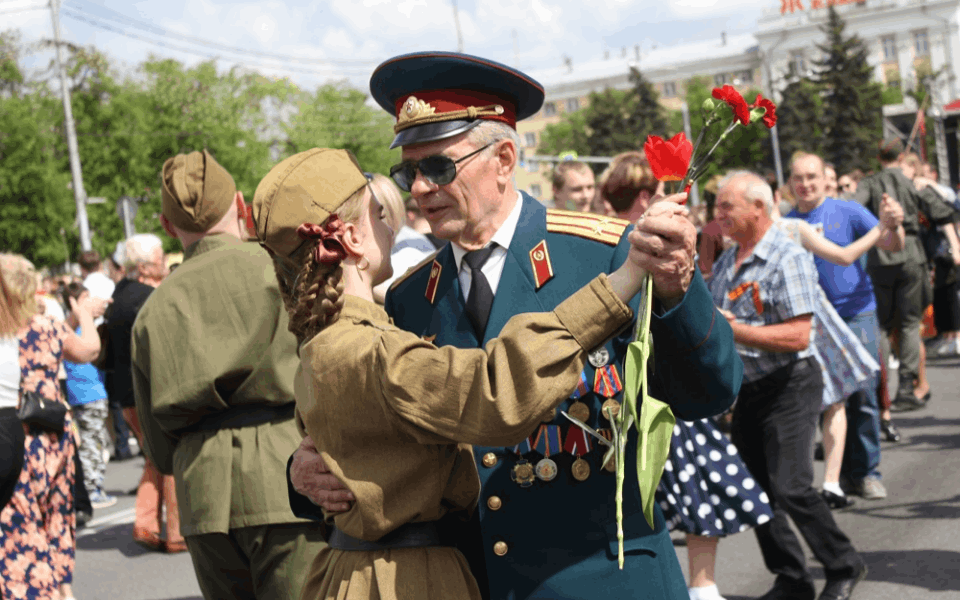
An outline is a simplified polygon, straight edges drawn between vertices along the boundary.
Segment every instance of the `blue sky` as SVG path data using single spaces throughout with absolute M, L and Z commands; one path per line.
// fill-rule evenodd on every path
M 404 52 L 458 49 L 452 0 L 344 0 L 232 2 L 217 0 L 175 0 L 136 2 L 113 0 L 64 0 L 61 19 L 63 38 L 76 44 L 94 44 L 121 65 L 132 66 L 152 54 L 194 63 L 218 55 L 221 68 L 241 63 L 267 74 L 289 77 L 299 85 L 311 88 L 330 79 L 346 79 L 364 90 L 371 70 L 382 60 Z M 752 32 L 763 9 L 779 9 L 778 0 L 751 2 L 744 0 L 590 0 L 457 0 L 465 52 L 491 58 L 530 72 L 557 67 L 566 53 L 576 64 L 600 59 L 606 49 L 616 57 L 624 46 L 631 52 L 638 43 L 642 50 L 728 34 Z M 26 42 L 53 36 L 49 10 L 12 11 L 44 4 L 46 0 L 0 0 L 0 29 L 20 28 Z M 240 56 L 224 48 L 240 47 L 259 54 Z M 103 26 L 145 38 L 137 39 L 107 29 Z M 159 40 L 165 45 L 151 44 L 144 39 Z M 275 58 L 269 54 L 300 59 Z M 206 40 L 206 47 L 193 40 Z M 275 68 L 279 64 L 293 71 Z

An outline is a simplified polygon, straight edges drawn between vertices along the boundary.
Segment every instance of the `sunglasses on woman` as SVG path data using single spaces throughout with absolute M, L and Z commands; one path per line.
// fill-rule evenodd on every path
M 418 171 L 426 180 L 435 185 L 446 185 L 454 181 L 457 175 L 457 164 L 481 152 L 496 142 L 492 142 L 460 158 L 455 160 L 443 155 L 432 155 L 416 161 L 405 161 L 391 167 L 390 172 L 391 177 L 400 189 L 406 192 L 410 192 Z

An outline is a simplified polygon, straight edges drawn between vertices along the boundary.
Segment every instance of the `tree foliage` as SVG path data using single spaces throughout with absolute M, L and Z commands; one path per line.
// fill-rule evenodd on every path
M 631 88 L 627 90 L 606 89 L 599 92 L 590 92 L 587 106 L 581 110 L 563 115 L 559 123 L 548 125 L 543 132 L 538 150 L 539 154 L 555 155 L 561 152 L 573 150 L 580 154 L 596 156 L 613 156 L 619 153 L 641 149 L 648 134 L 667 135 L 669 126 L 666 111 L 660 104 L 658 94 L 651 83 L 636 69 L 631 69 L 630 78 Z
M 155 232 L 165 239 L 168 251 L 179 248 L 177 242 L 163 235 L 157 217 L 160 211 L 160 172 L 164 161 L 175 154 L 207 149 L 232 175 L 249 203 L 260 180 L 275 163 L 293 153 L 319 145 L 352 150 L 366 170 L 385 172 L 396 158 L 396 151 L 387 150 L 392 137 L 389 117 L 366 104 L 366 95 L 343 84 L 328 84 L 317 90 L 301 90 L 287 80 L 276 80 L 243 70 L 218 71 L 212 60 L 190 67 L 171 59 L 151 57 L 129 72 L 120 74 L 107 56 L 92 47 L 65 46 L 67 72 L 86 195 L 108 199 L 105 204 L 87 206 L 93 247 L 106 255 L 124 235 L 115 202 L 124 195 L 141 199 L 135 225 L 138 232 Z M 52 69 L 31 79 L 24 74 L 23 60 L 36 50 L 21 43 L 17 32 L 0 33 L 0 249 L 22 253 L 41 267 L 75 260 L 79 245 L 59 83 L 52 75 Z
M 874 167 L 877 145 L 882 138 L 882 101 L 880 84 L 873 81 L 873 69 L 868 62 L 868 51 L 857 35 L 845 36 L 845 24 L 834 7 L 829 6 L 829 19 L 821 28 L 827 38 L 825 44 L 817 46 L 823 54 L 822 59 L 816 62 L 818 69 L 816 80 L 821 88 L 823 101 L 822 124 L 824 137 L 822 150 L 826 160 L 833 163 L 840 174 L 856 168 L 866 171 Z
M 794 153 L 801 151 L 821 154 L 823 150 L 822 103 L 820 88 L 816 82 L 804 77 L 796 79 L 789 83 L 783 92 L 783 98 L 777 108 L 778 120 L 777 127 L 778 131 L 781 160 L 785 168 L 789 169 L 790 160 Z

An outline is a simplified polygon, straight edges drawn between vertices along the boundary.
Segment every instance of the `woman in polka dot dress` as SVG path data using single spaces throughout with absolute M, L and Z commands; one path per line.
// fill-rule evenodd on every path
M 755 481 L 743 463 L 735 446 L 716 428 L 711 418 L 692 422 L 676 421 L 670 452 L 656 497 L 662 509 L 669 529 L 686 532 L 690 579 L 690 600 L 723 600 L 715 583 L 714 570 L 717 545 L 720 537 L 741 532 L 769 521 L 772 517 L 768 496 Z

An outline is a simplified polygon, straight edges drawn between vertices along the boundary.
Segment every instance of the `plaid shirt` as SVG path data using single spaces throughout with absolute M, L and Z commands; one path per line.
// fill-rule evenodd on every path
M 723 253 L 714 265 L 709 288 L 716 305 L 733 313 L 737 321 L 752 326 L 760 326 L 777 324 L 798 316 L 814 313 L 818 289 L 818 272 L 810 254 L 779 228 L 771 226 L 751 253 L 736 270 L 735 263 L 738 245 L 734 245 Z M 813 331 L 811 327 L 811 344 L 804 351 L 775 353 L 737 344 L 737 350 L 743 361 L 744 369 L 743 381 L 747 383 L 756 381 L 798 360 L 813 355 Z

